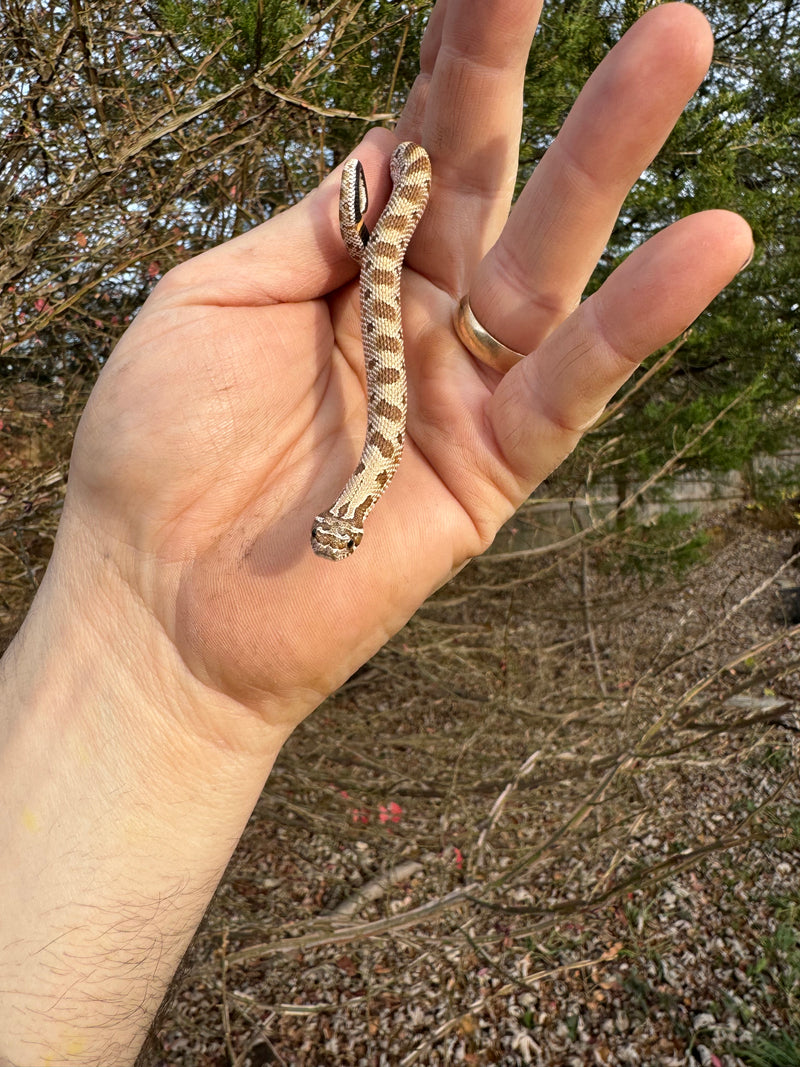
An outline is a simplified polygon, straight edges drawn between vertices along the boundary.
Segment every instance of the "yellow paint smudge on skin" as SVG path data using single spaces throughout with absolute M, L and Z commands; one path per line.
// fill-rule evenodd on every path
M 35 812 L 28 808 L 24 808 L 22 814 L 22 820 L 24 828 L 30 833 L 39 833 L 41 829 L 41 823 L 39 817 Z
M 44 1067 L 57 1067 L 64 1064 L 64 1056 L 73 1057 L 79 1056 L 84 1053 L 86 1046 L 86 1039 L 81 1036 L 74 1036 L 64 1035 L 63 1040 L 63 1052 L 59 1052 L 58 1056 L 48 1055 L 43 1059 Z
M 78 744 L 76 747 L 76 756 L 80 764 L 85 766 L 90 763 L 92 758 L 90 753 L 84 744 Z

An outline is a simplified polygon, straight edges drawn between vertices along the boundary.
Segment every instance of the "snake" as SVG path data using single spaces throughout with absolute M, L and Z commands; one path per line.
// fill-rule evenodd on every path
M 314 519 L 311 535 L 312 550 L 320 557 L 337 561 L 351 556 L 362 540 L 365 520 L 389 485 L 400 463 L 406 431 L 407 389 L 401 307 L 401 279 L 406 249 L 427 205 L 431 182 L 431 164 L 426 150 L 414 142 L 403 142 L 394 149 L 389 165 L 393 187 L 389 198 L 371 232 L 363 219 L 369 203 L 363 165 L 353 157 L 346 161 L 340 183 L 339 220 L 342 239 L 349 254 L 360 264 L 359 290 L 361 334 L 366 375 L 367 428 L 363 449 L 357 465 L 333 504 Z

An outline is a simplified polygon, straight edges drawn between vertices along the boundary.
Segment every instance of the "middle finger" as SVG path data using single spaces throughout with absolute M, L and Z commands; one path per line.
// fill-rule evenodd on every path
M 401 138 L 422 142 L 431 156 L 433 175 L 431 198 L 407 260 L 444 290 L 455 293 L 499 235 L 507 219 L 516 176 L 526 62 L 541 6 L 540 0 L 448 0 L 439 2 L 428 25 L 421 52 L 421 73 L 413 89 L 410 104 L 394 131 Z

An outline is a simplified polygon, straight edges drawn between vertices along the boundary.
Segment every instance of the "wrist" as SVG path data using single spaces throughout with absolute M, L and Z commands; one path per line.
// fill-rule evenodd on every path
M 105 781 L 144 790 L 160 816 L 160 805 L 196 795 L 198 779 L 219 784 L 223 816 L 232 798 L 230 786 L 222 787 L 227 778 L 240 782 L 247 800 L 255 800 L 290 729 L 271 726 L 264 718 L 197 680 L 185 667 L 166 631 L 120 577 L 110 557 L 60 535 L 54 556 L 23 626 L 0 665 L 0 683 L 12 739 L 36 734 L 40 753 L 61 764 L 73 759 L 77 765 L 93 768 L 99 787 Z M 204 807 L 214 810 L 217 793 L 204 796 Z
M 183 563 L 149 560 L 105 538 L 66 506 L 53 555 L 29 613 L 11 650 L 18 664 L 17 685 L 26 684 L 26 699 L 38 699 L 50 706 L 54 700 L 67 703 L 76 722 L 83 715 L 92 734 L 111 737 L 134 752 L 143 746 L 161 754 L 169 790 L 187 773 L 185 753 L 194 761 L 209 758 L 216 764 L 241 760 L 268 768 L 291 729 L 265 707 L 257 712 L 200 678 L 189 669 L 174 639 L 175 600 Z
M 5 963 L 0 999 L 0 1061 L 80 1063 L 130 1064 L 173 972 L 227 862 L 284 738 L 253 714 L 203 687 L 184 671 L 166 636 L 98 556 L 63 537 L 25 624 L 0 665 L 0 777 L 5 801 L 0 816 L 0 848 L 5 859 L 0 876 L 0 949 Z M 229 718 L 225 731 L 213 724 Z

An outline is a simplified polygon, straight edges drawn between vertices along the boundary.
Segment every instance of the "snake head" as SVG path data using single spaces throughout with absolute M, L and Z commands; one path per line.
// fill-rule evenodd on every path
M 333 560 L 341 560 L 350 556 L 359 545 L 363 536 L 363 528 L 356 525 L 353 520 L 342 518 L 329 511 L 315 518 L 311 534 L 311 547 L 318 556 Z

